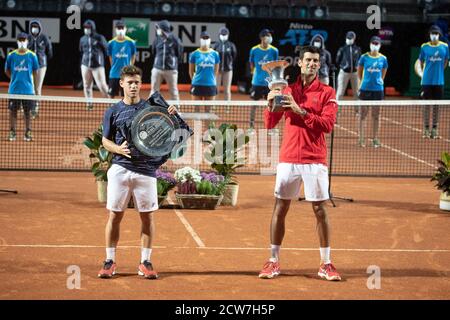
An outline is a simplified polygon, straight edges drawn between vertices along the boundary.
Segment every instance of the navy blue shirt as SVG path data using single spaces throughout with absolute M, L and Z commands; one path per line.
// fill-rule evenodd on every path
M 105 111 L 103 122 L 103 136 L 117 144 L 120 145 L 126 140 L 131 153 L 131 159 L 119 154 L 114 154 L 113 156 L 112 163 L 119 165 L 131 171 L 148 176 L 156 177 L 155 171 L 170 157 L 170 154 L 162 157 L 153 157 L 147 156 L 142 153 L 135 147 L 131 138 L 131 124 L 134 117 L 140 110 L 150 105 L 146 101 L 141 99 L 137 104 L 132 105 L 128 105 L 121 101 L 113 105 Z

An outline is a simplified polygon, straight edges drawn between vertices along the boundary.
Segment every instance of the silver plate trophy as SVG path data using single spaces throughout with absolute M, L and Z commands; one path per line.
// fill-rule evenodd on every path
M 284 71 L 287 66 L 289 66 L 288 62 L 284 60 L 278 60 L 263 64 L 262 67 L 263 70 L 269 73 L 270 77 L 271 78 L 267 78 L 269 90 L 270 89 L 278 88 L 282 90 L 288 86 L 288 82 L 284 78 Z M 271 111 L 274 112 L 278 111 L 282 111 L 283 107 L 283 95 L 275 96 L 272 106 Z
M 172 152 L 173 149 L 178 142 L 173 137 L 174 131 L 180 128 L 178 120 L 174 115 L 170 115 L 166 108 L 157 106 L 149 106 L 137 113 L 133 119 L 131 126 L 131 134 L 132 140 L 137 149 L 147 156 L 156 157 L 164 156 Z

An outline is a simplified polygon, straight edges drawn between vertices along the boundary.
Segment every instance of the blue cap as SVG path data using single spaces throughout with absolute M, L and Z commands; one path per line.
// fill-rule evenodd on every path
M 376 42 L 381 44 L 381 38 L 377 36 L 372 36 L 370 40 L 371 44 L 372 42 Z
M 429 30 L 429 33 L 439 33 L 442 37 L 442 34 L 443 36 L 442 31 L 440 27 L 436 25 L 432 25 Z
M 268 34 L 272 34 L 273 32 L 269 29 L 265 28 L 261 30 L 259 34 L 259 36 L 260 38 L 268 35 Z
M 20 32 L 17 36 L 17 40 L 22 39 L 26 39 L 28 38 L 28 34 L 24 32 Z
M 124 21 L 123 20 L 119 20 L 115 22 L 115 27 L 124 27 L 126 26 Z
M 200 35 L 200 38 L 210 38 L 210 37 L 207 31 L 202 31 Z

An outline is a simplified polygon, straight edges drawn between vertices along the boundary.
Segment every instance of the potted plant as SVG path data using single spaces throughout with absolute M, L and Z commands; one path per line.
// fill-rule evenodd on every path
M 221 127 L 210 126 L 209 136 L 204 141 L 209 145 L 209 149 L 205 153 L 205 158 L 211 162 L 211 168 L 220 175 L 224 176 L 226 181 L 228 182 L 224 191 L 224 197 L 222 201 L 222 205 L 227 205 L 236 206 L 238 197 L 239 185 L 236 177 L 234 174 L 236 170 L 245 164 L 245 157 L 240 157 L 240 152 L 249 141 L 249 137 L 243 130 L 239 130 L 235 124 L 229 124 L 225 123 L 219 126 Z
M 179 169 L 175 172 L 175 178 L 177 182 L 177 190 L 175 194 L 177 201 L 182 208 L 189 209 L 214 209 L 219 205 L 223 198 L 223 192 L 227 182 L 224 177 L 213 173 L 201 173 L 197 170 L 187 167 Z
M 442 210 L 450 211 L 450 156 L 448 152 L 443 152 L 440 160 L 438 160 L 439 166 L 437 170 L 433 176 L 432 175 L 431 181 L 437 181 L 436 188 L 441 191 L 439 208 Z
M 96 178 L 98 198 L 99 202 L 106 202 L 107 192 L 107 170 L 111 167 L 113 154 L 104 148 L 102 142 L 103 132 L 103 128 L 101 124 L 92 134 L 90 137 L 86 137 L 83 143 L 91 152 L 89 156 L 91 163 L 91 170 L 95 177 Z
M 174 177 L 170 172 L 166 172 L 160 169 L 159 168 L 156 172 L 157 183 L 158 203 L 159 206 L 163 205 L 163 204 L 167 198 L 168 194 L 168 192 L 176 186 L 176 181 Z

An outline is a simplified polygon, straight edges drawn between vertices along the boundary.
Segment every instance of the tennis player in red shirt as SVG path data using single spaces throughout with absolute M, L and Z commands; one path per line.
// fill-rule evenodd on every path
M 285 220 L 292 199 L 298 198 L 302 181 L 304 185 L 305 199 L 312 203 L 312 208 L 317 220 L 317 229 L 320 242 L 320 251 L 321 261 L 318 276 L 324 279 L 339 281 L 341 277 L 331 262 L 330 255 L 330 226 L 325 208 L 325 201 L 329 199 L 328 186 L 327 150 L 325 134 L 332 131 L 336 119 L 337 107 L 334 89 L 320 82 L 317 75 L 320 68 L 320 52 L 318 48 L 306 46 L 300 52 L 298 65 L 301 69 L 301 74 L 295 83 L 291 85 L 282 92 L 278 89 L 271 90 L 268 95 L 268 108 L 264 110 L 265 128 L 270 129 L 274 128 L 284 115 L 285 123 L 283 138 L 280 154 L 280 159 L 277 169 L 275 191 L 275 206 L 272 217 L 270 234 L 271 242 L 271 257 L 260 272 L 259 277 L 269 279 L 276 277 L 280 274 L 280 250 L 285 232 Z M 283 111 L 270 112 L 275 95 L 284 94 L 283 103 L 284 107 Z

